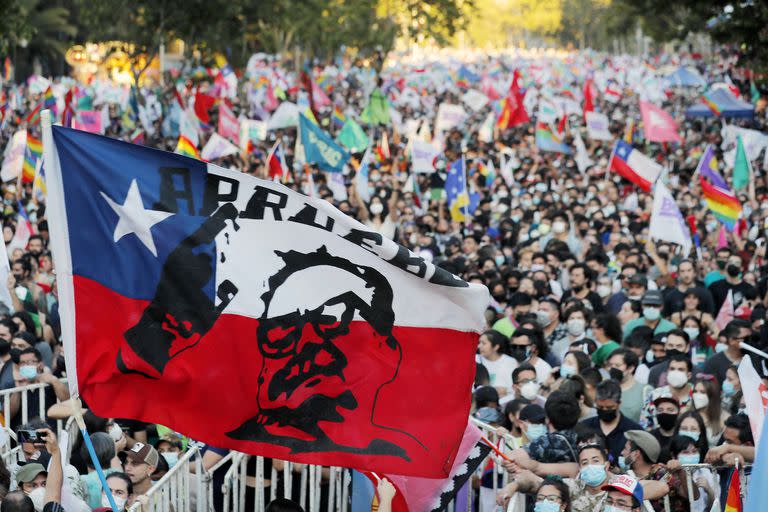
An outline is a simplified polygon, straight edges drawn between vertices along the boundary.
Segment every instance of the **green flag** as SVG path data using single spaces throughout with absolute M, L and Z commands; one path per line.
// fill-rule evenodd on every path
M 369 102 L 363 111 L 360 117 L 362 122 L 371 125 L 379 124 L 386 125 L 390 124 L 390 108 L 389 103 L 384 93 L 377 87 L 372 93 L 369 99 Z
M 750 89 L 751 101 L 753 105 L 757 103 L 760 98 L 760 93 L 754 82 L 750 82 Z
M 352 152 L 362 152 L 368 147 L 368 138 L 362 128 L 353 119 L 349 118 L 344 124 L 336 139 L 337 142 L 343 145 Z
M 733 177 L 733 186 L 734 190 L 740 190 L 746 188 L 749 183 L 751 172 L 751 166 L 745 150 L 743 144 L 741 136 L 737 136 L 737 144 L 736 155 L 734 160 Z

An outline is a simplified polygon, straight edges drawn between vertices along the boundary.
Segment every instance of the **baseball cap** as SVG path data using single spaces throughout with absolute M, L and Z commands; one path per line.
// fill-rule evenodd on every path
M 678 407 L 679 408 L 680 407 L 680 403 L 675 397 L 668 395 L 664 396 L 661 396 L 657 398 L 653 401 L 653 404 L 657 406 L 661 403 L 666 402 L 672 403 Z
M 137 463 L 144 463 L 156 467 L 159 461 L 159 455 L 156 449 L 150 445 L 138 442 L 129 450 L 124 452 L 128 458 Z
M 647 287 L 647 278 L 642 274 L 636 274 L 631 276 L 628 280 L 628 284 L 633 285 L 642 285 Z
M 641 505 L 643 502 L 643 489 L 638 480 L 627 475 L 616 475 L 609 482 L 601 487 L 602 490 L 615 490 L 635 498 Z
M 625 438 L 630 441 L 636 444 L 650 460 L 652 463 L 657 463 L 660 452 L 660 444 L 654 436 L 648 432 L 640 430 L 629 430 L 625 432 Z
M 642 299 L 641 304 L 645 305 L 663 306 L 663 297 L 660 291 L 656 290 L 651 290 L 646 292 Z
M 47 472 L 42 464 L 36 463 L 30 463 L 24 465 L 20 467 L 16 474 L 16 478 L 17 484 L 26 483 L 32 482 L 39 474 L 43 473 L 47 475 Z
M 519 414 L 519 419 L 523 421 L 531 422 L 536 423 L 543 423 L 546 417 L 545 411 L 540 405 L 534 404 L 529 404 L 522 408 Z

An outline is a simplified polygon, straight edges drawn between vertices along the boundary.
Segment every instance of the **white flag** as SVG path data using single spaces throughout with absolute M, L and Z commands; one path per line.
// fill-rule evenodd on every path
M 418 173 L 430 173 L 435 172 L 435 160 L 440 154 L 440 150 L 431 143 L 416 139 L 411 140 L 411 159 L 413 172 Z
M 588 132 L 588 136 L 592 139 L 597 140 L 610 141 L 614 138 L 609 129 L 609 121 L 606 115 L 598 112 L 591 111 L 586 113 L 586 124 Z
M 481 126 L 478 132 L 478 141 L 490 144 L 493 143 L 493 131 L 495 119 L 494 113 L 492 110 L 488 115 Z
M 754 440 L 755 447 L 757 448 L 762 430 L 766 412 L 765 408 L 768 403 L 768 390 L 754 367 L 749 355 L 744 355 L 738 367 L 738 373 L 743 393 L 743 397 L 747 410 L 747 414 L 749 418 Z
M 576 130 L 574 139 L 574 143 L 576 150 L 575 161 L 580 172 L 583 173 L 591 166 L 594 165 L 594 161 L 591 160 L 588 153 L 580 133 Z
M 672 195 L 661 181 L 657 181 L 655 188 L 654 195 L 653 209 L 650 221 L 649 237 L 674 243 L 683 246 L 683 257 L 688 257 L 692 243 L 689 230 Z
M 240 148 L 216 132 L 213 132 L 202 151 L 200 156 L 205 160 L 211 160 L 239 153 L 240 152 Z

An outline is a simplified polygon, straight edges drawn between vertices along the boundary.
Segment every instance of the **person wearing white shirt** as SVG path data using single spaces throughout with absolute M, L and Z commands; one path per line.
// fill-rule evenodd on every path
M 493 330 L 489 330 L 482 334 L 479 339 L 477 361 L 485 367 L 489 375 L 489 383 L 498 391 L 500 398 L 510 393 L 512 389 L 512 373 L 519 363 L 513 358 L 506 354 L 508 343 L 507 338 L 502 334 Z

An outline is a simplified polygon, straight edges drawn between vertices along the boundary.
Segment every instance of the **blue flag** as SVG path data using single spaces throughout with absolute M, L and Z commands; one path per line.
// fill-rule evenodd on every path
M 768 486 L 765 485 L 765 475 L 768 474 L 768 441 L 768 421 L 764 421 L 752 471 L 745 506 L 744 510 L 762 510 L 762 504 L 768 503 Z
M 465 159 L 462 157 L 451 165 L 446 179 L 445 186 L 447 203 L 453 220 L 459 222 L 464 221 L 466 216 L 471 216 L 479 204 L 480 196 L 477 192 L 470 192 L 467 186 L 466 179 Z
M 304 114 L 300 114 L 299 119 L 299 123 L 301 135 L 301 142 L 304 148 L 306 162 L 317 164 L 321 170 L 328 172 L 342 172 L 344 166 L 350 157 L 349 153 L 343 147 L 338 144 L 318 126 L 311 122 Z

